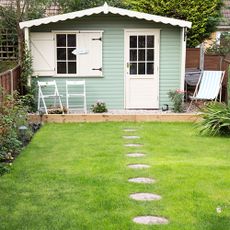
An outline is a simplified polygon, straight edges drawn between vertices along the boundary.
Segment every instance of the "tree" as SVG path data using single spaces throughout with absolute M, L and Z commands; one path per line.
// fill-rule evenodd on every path
M 10 5 L 6 6 L 0 6 L 0 29 L 9 29 L 14 32 L 17 36 L 16 37 L 18 41 L 18 54 L 19 64 L 22 62 L 24 49 L 24 37 L 23 30 L 20 29 L 19 24 L 22 21 L 39 18 L 43 16 L 45 12 L 46 7 L 51 3 L 51 0 L 12 0 Z
M 217 25 L 220 19 L 220 9 L 222 5 L 222 0 L 187 0 L 125 0 L 127 6 L 134 10 L 143 12 L 153 14 L 164 16 L 171 17 L 178 19 L 190 21 L 193 23 L 191 28 L 188 32 L 188 38 L 187 43 L 188 47 L 195 47 L 201 43 L 202 43 L 204 39 L 208 38 L 212 32 L 214 32 Z
M 103 5 L 105 1 L 103 0 L 95 0 L 91 1 L 81 0 L 67 0 L 69 1 L 63 0 L 57 0 L 57 1 L 60 5 L 64 12 L 68 12 L 81 10 L 85 9 L 99 6 Z M 108 0 L 107 3 L 112 6 L 119 7 L 123 7 L 125 6 L 124 1 L 120 0 Z

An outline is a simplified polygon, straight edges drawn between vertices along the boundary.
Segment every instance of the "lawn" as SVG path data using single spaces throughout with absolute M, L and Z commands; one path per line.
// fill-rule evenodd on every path
M 106 230 L 166 229 L 181 230 L 225 230 L 230 229 L 230 142 L 228 138 L 208 137 L 200 137 L 192 124 L 172 123 L 81 123 L 77 124 L 47 124 L 42 128 L 14 162 L 11 173 L 0 178 L 0 229 L 14 230 L 18 229 L 41 230 L 45 229 Z M 154 215 L 166 217 L 171 222 L 167 225 L 147 226 L 133 223 L 132 218 L 140 215 Z M 145 202 L 131 200 L 128 195 L 134 192 L 149 192 L 158 194 L 162 196 L 162 200 Z M 135 149 L 131 147 L 124 147 L 124 143 L 143 143 L 145 145 L 138 150 L 147 154 L 142 158 L 129 158 L 125 155 Z M 147 185 L 130 183 L 127 179 L 138 176 L 145 176 L 155 178 L 157 183 Z M 140 136 L 141 140 L 123 140 L 124 127 L 137 127 L 135 134 Z M 131 163 L 146 163 L 152 166 L 147 169 L 129 169 L 126 165 Z M 221 207 L 222 213 L 216 213 L 216 207 Z

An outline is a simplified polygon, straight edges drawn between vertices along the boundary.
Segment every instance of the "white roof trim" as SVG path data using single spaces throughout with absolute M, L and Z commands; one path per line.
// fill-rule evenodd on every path
M 88 9 L 59 15 L 38 19 L 26 21 L 20 23 L 20 29 L 27 28 L 34 26 L 38 26 L 43 24 L 54 23 L 60 21 L 64 21 L 68 19 L 80 18 L 86 16 L 90 16 L 90 15 L 103 13 L 106 14 L 110 13 L 113 14 L 117 14 L 123 16 L 127 16 L 133 18 L 143 19 L 149 21 L 159 22 L 165 24 L 169 24 L 173 26 L 175 26 L 191 28 L 192 24 L 191 22 L 182 20 L 154 15 L 139 12 L 118 8 L 109 6 L 106 2 L 103 6 Z

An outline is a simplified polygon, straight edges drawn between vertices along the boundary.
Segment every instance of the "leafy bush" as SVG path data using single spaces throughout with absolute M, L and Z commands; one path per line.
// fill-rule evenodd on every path
M 226 106 L 225 104 L 214 102 L 212 102 L 205 106 L 202 110 L 204 114 L 203 115 L 203 119 L 198 123 L 198 127 L 201 134 L 204 135 L 209 135 L 213 136 L 220 135 L 230 135 L 230 107 Z
M 176 91 L 169 91 L 168 95 L 171 100 L 173 103 L 173 111 L 176 112 L 183 112 L 183 105 L 184 91 L 178 90 L 174 90 Z
M 0 105 L 0 161 L 11 161 L 20 151 L 23 145 L 22 142 L 23 137 L 23 142 L 31 139 L 32 135 L 31 129 L 27 129 L 23 136 L 19 132 L 19 127 L 23 125 L 29 127 L 27 119 L 27 108 L 23 104 L 16 93 L 14 96 L 4 94 L 3 91 L 2 101 Z
M 101 113 L 109 111 L 108 110 L 106 106 L 105 102 L 101 101 L 98 100 L 96 103 L 91 106 L 91 108 L 92 112 L 97 113 Z

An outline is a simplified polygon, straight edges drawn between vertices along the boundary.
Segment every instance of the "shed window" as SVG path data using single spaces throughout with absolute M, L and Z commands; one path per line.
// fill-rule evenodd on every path
M 154 53 L 154 48 L 155 50 L 154 43 L 154 36 L 152 35 L 138 35 L 134 36 L 130 36 L 129 45 L 129 51 L 130 71 L 130 75 L 153 75 L 154 73 L 154 60 L 155 62 Z
M 56 34 L 56 41 L 57 69 L 57 74 L 76 74 L 77 72 L 77 56 L 72 53 L 76 48 L 77 44 L 77 39 L 76 34 Z
M 64 33 L 66 32 L 56 33 L 56 74 L 62 76 L 77 76 L 81 77 L 88 76 L 102 76 L 102 32 L 96 31 L 79 31 L 77 32 L 72 32 Z

